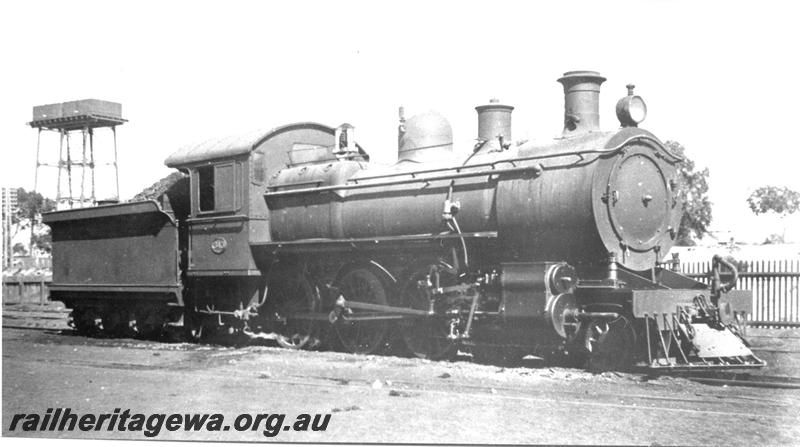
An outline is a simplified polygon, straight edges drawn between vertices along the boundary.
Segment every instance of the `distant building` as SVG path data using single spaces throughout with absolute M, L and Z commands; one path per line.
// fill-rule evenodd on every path
M 723 230 L 713 230 L 709 232 L 709 236 L 710 236 L 714 239 L 720 243 L 726 243 L 733 239 L 734 235 L 733 231 L 729 229 Z
M 11 263 L 12 254 L 11 233 L 11 216 L 16 211 L 18 204 L 17 188 L 2 187 L 0 190 L 0 194 L 2 197 L 2 230 L 3 238 L 2 242 L 3 252 L 3 267 L 8 267 Z
M 1 191 L 2 197 L 2 210 L 3 216 L 10 215 L 17 208 L 18 204 L 18 195 L 17 197 L 18 188 L 2 187 Z

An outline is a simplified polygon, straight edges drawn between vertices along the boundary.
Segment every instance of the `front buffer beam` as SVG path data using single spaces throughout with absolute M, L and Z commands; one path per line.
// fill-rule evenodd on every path
M 766 363 L 754 355 L 743 337 L 746 329 L 747 315 L 751 312 L 752 296 L 751 291 L 732 291 L 720 294 L 716 305 L 711 304 L 706 290 L 677 289 L 632 290 L 632 309 L 634 318 L 644 320 L 644 336 L 647 347 L 647 361 L 639 366 L 654 370 L 679 370 L 749 368 L 763 367 Z

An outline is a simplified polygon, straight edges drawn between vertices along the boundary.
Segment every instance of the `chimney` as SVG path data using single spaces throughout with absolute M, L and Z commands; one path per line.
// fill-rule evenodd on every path
M 512 138 L 511 119 L 511 115 L 514 108 L 515 107 L 501 104 L 498 99 L 492 98 L 488 104 L 475 107 L 478 114 L 478 138 L 482 140 L 486 141 L 485 147 L 494 148 L 494 149 L 501 148 L 501 144 L 506 144 L 510 143 Z
M 565 73 L 558 81 L 563 85 L 565 98 L 564 127 L 563 136 L 599 130 L 599 100 L 600 86 L 606 79 L 597 72 L 593 71 L 571 71 Z

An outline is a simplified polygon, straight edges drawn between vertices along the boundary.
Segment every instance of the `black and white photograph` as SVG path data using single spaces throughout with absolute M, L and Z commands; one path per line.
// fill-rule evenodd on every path
M 800 149 L 791 134 L 800 104 L 797 6 L 783 1 L 379 1 L 41 0 L 0 5 L 0 96 L 2 227 L 2 437 L 16 445 L 75 445 L 88 441 L 382 445 L 800 445 Z

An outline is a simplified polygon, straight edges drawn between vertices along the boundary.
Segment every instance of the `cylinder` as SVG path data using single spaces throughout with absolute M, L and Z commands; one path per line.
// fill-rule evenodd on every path
M 504 141 L 510 142 L 512 137 L 511 117 L 514 107 L 501 104 L 498 99 L 492 98 L 488 104 L 475 107 L 478 114 L 478 138 L 492 145 L 499 144 L 499 137 L 502 137 Z
M 565 98 L 564 123 L 563 135 L 574 134 L 599 130 L 599 100 L 600 86 L 606 79 L 597 72 L 593 71 L 569 71 L 557 80 L 563 85 Z

